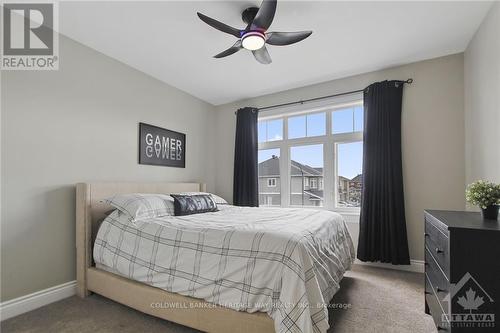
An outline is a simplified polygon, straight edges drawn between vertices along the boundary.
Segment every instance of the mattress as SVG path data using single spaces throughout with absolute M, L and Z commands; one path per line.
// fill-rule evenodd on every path
M 268 313 L 274 320 L 276 332 L 325 332 L 329 328 L 327 305 L 340 286 L 340 281 L 355 259 L 353 243 L 343 219 L 340 215 L 331 211 L 295 208 L 256 208 L 219 205 L 219 211 L 185 216 L 168 216 L 132 223 L 119 211 L 114 211 L 101 224 L 94 243 L 93 256 L 98 267 L 122 276 L 168 291 L 205 300 L 209 302 L 241 311 L 253 312 L 260 311 Z

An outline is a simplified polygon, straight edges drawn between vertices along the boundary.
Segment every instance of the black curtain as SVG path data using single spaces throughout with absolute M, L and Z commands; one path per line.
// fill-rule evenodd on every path
M 359 238 L 357 256 L 361 261 L 377 261 L 395 264 L 410 264 L 406 228 L 403 186 L 401 143 L 401 122 L 403 81 L 384 81 L 372 84 L 364 90 L 364 101 L 363 182 Z
M 245 107 L 237 111 L 236 135 L 235 144 L 234 172 L 233 189 L 233 204 L 239 206 L 245 206 L 258 207 L 258 123 L 258 110 L 255 108 Z

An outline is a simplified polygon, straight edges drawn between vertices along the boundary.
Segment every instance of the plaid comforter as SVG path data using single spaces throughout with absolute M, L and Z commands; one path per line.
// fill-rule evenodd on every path
M 249 208 L 219 205 L 220 211 L 186 216 L 168 216 L 131 224 L 123 214 L 115 211 L 104 220 L 98 232 L 94 247 L 94 260 L 99 267 L 131 279 L 173 292 L 201 299 L 237 310 L 252 312 L 259 311 L 267 312 L 274 320 L 276 332 L 325 332 L 329 328 L 327 305 L 339 287 L 339 283 L 345 271 L 349 269 L 355 257 L 353 244 L 342 217 L 338 214 L 324 210 L 269 208 Z

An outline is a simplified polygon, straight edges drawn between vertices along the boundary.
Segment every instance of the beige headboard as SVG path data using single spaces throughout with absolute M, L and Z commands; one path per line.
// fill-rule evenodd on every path
M 166 194 L 184 192 L 202 192 L 206 191 L 206 185 L 201 183 L 122 183 L 102 182 L 100 183 L 78 183 L 76 186 L 76 232 L 77 282 L 78 288 L 84 288 L 85 282 L 86 271 L 92 264 L 92 233 L 98 228 L 99 222 L 105 217 L 105 213 L 112 208 L 100 201 L 115 194 L 136 193 L 155 193 Z M 83 290 L 79 290 L 79 294 L 86 292 Z

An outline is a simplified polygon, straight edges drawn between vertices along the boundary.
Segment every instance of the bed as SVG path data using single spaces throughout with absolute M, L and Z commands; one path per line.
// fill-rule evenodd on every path
M 185 216 L 166 216 L 131 225 L 116 211 L 106 216 L 109 209 L 101 200 L 114 194 L 133 193 L 153 193 L 204 192 L 204 184 L 192 183 L 135 184 L 131 183 L 95 183 L 90 184 L 77 184 L 77 276 L 78 294 L 82 297 L 94 292 L 146 313 L 207 332 L 326 332 L 328 325 L 328 314 L 326 306 L 340 286 L 339 282 L 354 260 L 354 250 L 348 231 L 340 215 L 323 210 L 237 207 L 219 204 L 219 211 Z

